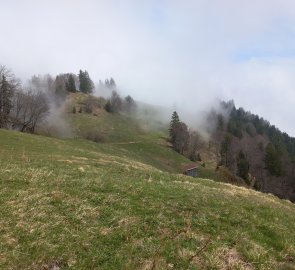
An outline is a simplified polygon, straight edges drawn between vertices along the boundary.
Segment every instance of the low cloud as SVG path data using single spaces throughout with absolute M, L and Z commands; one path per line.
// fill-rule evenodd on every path
M 22 2 L 14 0 L 1 1 L 0 15 L 1 31 L 0 60 L 24 80 L 35 74 L 76 72 L 80 69 L 87 69 L 95 82 L 105 78 L 114 77 L 123 94 L 131 94 L 135 99 L 180 110 L 182 115 L 190 114 L 197 119 L 202 118 L 202 111 L 215 104 L 216 99 L 234 99 L 237 105 L 260 115 L 295 137 L 293 101 L 295 97 L 295 82 L 294 78 L 295 64 L 294 36 L 295 28 L 295 1 L 266 0 L 241 2 L 233 0 L 205 1 L 149 1 L 145 2 L 132 0 L 126 1 L 102 0 L 77 1 L 61 0 L 43 1 L 31 0 Z

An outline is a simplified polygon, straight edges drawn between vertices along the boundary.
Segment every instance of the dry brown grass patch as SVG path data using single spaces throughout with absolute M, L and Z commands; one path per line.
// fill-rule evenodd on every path
M 110 227 L 102 227 L 102 229 L 101 227 L 99 231 L 100 233 L 100 234 L 105 236 L 106 235 L 110 234 L 112 232 L 112 228 Z
M 246 262 L 236 249 L 232 248 L 233 249 L 226 248 L 228 247 L 224 247 L 216 250 L 208 257 L 207 257 L 210 267 L 215 267 L 222 270 L 253 270 L 256 268 L 251 264 L 247 262 Z

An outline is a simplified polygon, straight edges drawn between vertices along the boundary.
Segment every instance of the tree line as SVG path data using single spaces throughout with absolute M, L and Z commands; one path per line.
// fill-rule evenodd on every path
M 226 148 L 230 148 L 230 140 L 226 139 L 231 136 L 241 140 L 246 134 L 253 138 L 257 135 L 267 138 L 268 143 L 265 147 L 260 143 L 260 150 L 265 152 L 263 161 L 265 165 L 265 167 L 272 176 L 279 176 L 283 175 L 283 164 L 282 160 L 284 156 L 288 156 L 290 160 L 295 160 L 295 138 L 293 138 L 284 132 L 282 132 L 277 128 L 266 120 L 258 116 L 246 111 L 242 108 L 237 109 L 231 100 L 231 106 L 227 103 L 223 102 L 223 106 L 231 107 L 226 128 L 227 137 L 226 136 L 222 144 L 227 146 L 220 149 L 223 156 L 225 153 L 230 151 Z M 226 161 L 225 165 L 229 166 Z
M 9 128 L 14 129 L 25 132 L 34 132 L 37 124 L 43 120 L 49 112 L 49 108 L 48 101 L 46 96 L 43 92 L 39 91 L 34 91 L 31 89 L 26 89 L 22 87 L 20 81 L 16 78 L 14 74 L 4 66 L 0 66 L 0 128 Z
M 294 172 L 295 170 L 295 139 L 271 124 L 266 120 L 241 108 L 236 108 L 233 101 L 227 102 L 220 102 L 219 109 L 212 110 L 208 117 L 209 126 L 215 126 L 210 131 L 211 136 L 210 142 L 216 154 L 218 166 L 224 166 L 232 173 L 242 178 L 248 184 L 261 191 L 271 192 L 282 198 L 288 198 L 294 201 L 295 197 Z
M 59 74 L 55 78 L 48 74 L 43 76 L 39 75 L 34 75 L 24 86 L 11 71 L 4 66 L 0 66 L 0 128 L 14 129 L 24 132 L 35 132 L 37 126 L 44 121 L 50 112 L 51 104 L 62 104 L 64 100 L 69 93 L 81 92 L 87 94 L 92 94 L 95 88 L 94 84 L 87 71 L 80 70 L 78 74 L 68 73 Z M 106 88 L 111 92 L 111 96 L 105 101 L 104 109 L 110 113 L 117 113 L 122 112 L 133 113 L 136 109 L 136 103 L 130 95 L 122 99 L 118 93 L 116 83 L 114 78 L 106 79 L 104 83 L 99 82 L 100 87 Z M 97 105 L 93 97 L 89 96 L 86 100 L 85 105 L 85 113 L 92 113 L 93 108 Z M 73 108 L 73 113 L 76 113 L 76 108 Z M 81 107 L 78 112 L 83 112 Z
M 295 144 L 295 139 L 289 136 L 262 118 L 249 112 L 247 112 L 242 108 L 236 108 L 233 101 L 221 102 L 219 110 L 213 109 L 208 114 L 208 131 L 210 138 L 208 145 L 210 151 L 215 151 L 217 160 L 217 167 L 222 166 L 226 167 L 234 174 L 242 178 L 248 185 L 255 185 L 259 189 L 263 186 L 267 186 L 267 177 L 271 176 L 282 179 L 289 185 L 292 178 L 292 174 L 294 170 L 295 152 L 294 148 Z M 170 141 L 174 150 L 194 161 L 201 160 L 200 151 L 204 145 L 204 141 L 202 137 L 198 132 L 190 130 L 186 124 L 180 120 L 177 112 L 173 112 L 170 123 L 169 132 Z

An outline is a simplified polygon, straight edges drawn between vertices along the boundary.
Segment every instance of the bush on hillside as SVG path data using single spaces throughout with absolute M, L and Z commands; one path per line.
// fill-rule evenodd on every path
M 94 98 L 92 96 L 88 96 L 86 100 L 85 101 L 85 111 L 87 114 L 91 114 L 93 111 L 96 106 L 97 108 L 97 105 Z
M 123 102 L 119 94 L 115 91 L 114 92 L 113 90 L 112 95 L 108 101 L 107 102 L 105 106 L 105 110 L 110 113 L 118 113 L 122 110 L 122 106 Z
M 87 132 L 86 132 L 81 136 L 84 138 L 91 141 L 98 143 L 102 143 L 106 141 L 106 139 L 105 135 L 101 132 L 96 130 L 97 131 L 92 130 Z

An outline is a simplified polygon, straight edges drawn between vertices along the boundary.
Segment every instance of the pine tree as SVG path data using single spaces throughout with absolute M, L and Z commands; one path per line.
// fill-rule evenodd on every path
M 2 76 L 2 77 L 0 89 L 0 128 L 6 127 L 8 123 L 9 118 L 9 114 L 12 107 L 12 98 L 13 94 L 8 81 L 7 80 L 5 75 Z
M 68 78 L 68 80 L 66 86 L 67 91 L 72 92 L 76 92 L 76 86 L 75 82 L 74 77 L 71 73 Z
M 90 77 L 87 71 L 85 69 L 84 73 L 81 69 L 79 72 L 79 84 L 80 82 L 79 90 L 84 93 L 88 94 L 93 92 L 94 86 L 93 82 Z
M 169 129 L 170 138 L 173 144 L 174 138 L 175 140 L 174 136 L 175 137 L 173 133 L 175 132 L 173 132 L 178 123 L 180 123 L 179 117 L 176 111 L 174 111 L 172 115 L 172 116 Z

